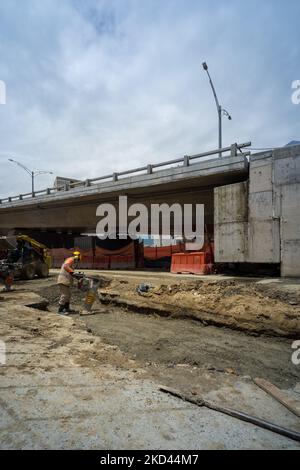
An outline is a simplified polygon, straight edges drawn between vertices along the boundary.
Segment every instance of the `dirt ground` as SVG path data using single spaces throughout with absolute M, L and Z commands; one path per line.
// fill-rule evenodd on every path
M 0 448 L 5 449 L 129 449 L 295 449 L 300 447 L 295 441 L 203 407 L 195 406 L 160 392 L 161 385 L 172 387 L 189 396 L 204 399 L 217 405 L 241 411 L 295 431 L 300 432 L 299 418 L 256 385 L 252 379 L 258 377 L 268 380 L 279 387 L 293 402 L 295 407 L 300 410 L 300 368 L 292 363 L 292 339 L 271 330 L 269 322 L 268 336 L 252 328 L 238 329 L 234 323 L 230 329 L 220 321 L 218 325 L 205 321 L 200 309 L 196 320 L 187 307 L 183 316 L 176 311 L 176 293 L 182 295 L 185 303 L 196 292 L 200 280 L 146 273 L 99 273 L 103 278 L 99 301 L 94 304 L 92 316 L 58 315 L 57 308 L 59 294 L 56 279 L 57 273 L 53 271 L 48 279 L 16 283 L 14 292 L 0 295 L 0 335 L 6 346 L 6 363 L 0 367 Z M 216 294 L 219 281 L 225 299 L 246 292 L 261 292 L 262 306 L 265 297 L 295 308 L 300 285 L 286 283 L 274 286 L 274 282 L 261 285 L 254 281 L 225 279 L 205 279 L 206 295 Z M 72 306 L 81 311 L 85 294 L 73 288 Z M 139 295 L 135 288 L 145 279 L 152 287 L 146 296 Z M 160 306 L 160 297 L 164 295 L 164 305 Z
M 140 295 L 135 291 L 141 279 L 130 275 L 124 278 L 107 274 L 104 278 L 104 287 L 100 288 L 102 303 L 97 302 L 94 307 L 95 316 L 81 317 L 85 321 L 88 330 L 108 344 L 117 347 L 147 370 L 149 376 L 159 378 L 161 382 L 183 387 L 188 382 L 196 384 L 200 375 L 209 372 L 218 375 L 223 374 L 247 377 L 262 377 L 283 388 L 293 386 L 300 380 L 300 369 L 291 363 L 292 340 L 284 336 L 299 337 L 300 328 L 299 291 L 294 289 L 284 289 L 271 285 L 262 285 L 248 281 L 221 280 L 217 281 L 182 280 L 174 284 L 174 279 L 162 279 L 159 275 L 151 277 L 149 294 Z M 32 282 L 35 292 L 49 300 L 49 311 L 56 311 L 59 296 L 54 276 L 46 280 Z M 82 309 L 84 293 L 73 288 L 73 308 Z M 218 322 L 213 319 L 218 315 Z
M 193 319 L 201 322 L 205 325 L 214 325 L 223 326 L 256 334 L 266 334 L 298 338 L 300 330 L 300 292 L 284 292 L 270 286 L 258 285 L 252 282 L 231 280 L 203 281 L 199 280 L 165 284 L 160 282 L 148 283 L 149 291 L 140 295 L 136 291 L 136 283 L 131 280 L 123 280 L 115 279 L 105 288 L 101 289 L 103 300 L 121 306 L 127 307 L 138 312 L 153 313 L 174 318 Z
M 160 384 L 170 385 L 195 399 L 202 399 L 220 406 L 227 407 L 267 420 L 296 433 L 300 431 L 299 418 L 267 394 L 248 378 L 234 375 L 232 370 L 224 371 L 182 363 L 173 366 L 137 360 L 132 353 L 125 353 L 117 346 L 108 344 L 85 324 L 85 320 L 40 310 L 46 304 L 40 296 L 32 292 L 30 282 L 27 289 L 17 285 L 15 291 L 0 296 L 0 336 L 5 345 L 5 359 L 0 368 L 0 449 L 91 449 L 98 450 L 159 449 L 163 450 L 242 449 L 300 449 L 295 436 L 291 439 L 202 406 L 197 406 L 162 392 Z M 284 392 L 292 399 L 295 406 L 300 406 L 299 384 Z M 137 330 L 134 346 L 138 345 L 139 356 L 142 360 Z M 118 338 L 117 325 L 110 325 L 115 331 Z M 122 331 L 127 332 L 120 318 Z M 89 319 L 101 318 L 101 313 Z M 130 327 L 134 328 L 134 313 Z M 33 281 L 41 286 L 40 281 Z M 112 314 L 108 311 L 106 318 Z

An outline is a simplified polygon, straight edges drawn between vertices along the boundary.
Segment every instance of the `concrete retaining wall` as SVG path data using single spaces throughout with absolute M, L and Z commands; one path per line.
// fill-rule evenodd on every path
M 249 208 L 248 241 L 248 256 L 247 261 L 251 263 L 280 263 L 280 230 L 279 219 L 275 209 L 275 200 L 274 167 L 274 162 L 273 153 L 263 154 L 254 155 L 250 161 L 249 184 L 249 198 L 248 202 Z
M 250 158 L 249 182 L 223 186 L 214 190 L 215 210 L 215 258 L 217 262 L 280 263 L 282 277 L 300 277 L 300 145 L 255 155 Z
M 223 186 L 215 189 L 215 252 L 217 257 L 217 261 L 222 263 L 233 262 L 245 262 L 247 258 L 248 244 L 248 182 L 244 182 L 231 185 Z
M 280 152 L 277 149 L 274 153 L 274 176 L 275 180 L 276 212 L 280 214 L 280 228 L 281 250 L 281 268 L 282 276 L 287 277 L 300 277 L 300 146 L 295 146 Z

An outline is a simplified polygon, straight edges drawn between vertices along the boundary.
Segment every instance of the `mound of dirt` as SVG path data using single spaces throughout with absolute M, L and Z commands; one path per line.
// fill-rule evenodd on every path
M 221 281 L 209 281 L 183 282 L 169 285 L 159 284 L 150 287 L 149 291 L 142 294 L 137 292 L 134 280 L 125 285 L 115 279 L 108 287 L 100 291 L 110 302 L 133 309 L 142 313 L 153 313 L 180 318 L 192 318 L 209 324 L 222 325 L 232 328 L 260 334 L 267 334 L 291 337 L 298 337 L 300 332 L 300 299 L 295 293 L 292 297 L 287 293 L 281 292 L 254 283 L 231 280 Z

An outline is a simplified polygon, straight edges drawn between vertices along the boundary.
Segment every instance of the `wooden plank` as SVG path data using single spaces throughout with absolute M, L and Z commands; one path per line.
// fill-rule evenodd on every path
M 259 378 L 255 378 L 254 381 L 256 385 L 257 385 L 267 393 L 273 397 L 290 411 L 297 416 L 300 417 L 300 402 L 290 398 L 283 392 L 274 385 L 271 383 L 263 379 Z

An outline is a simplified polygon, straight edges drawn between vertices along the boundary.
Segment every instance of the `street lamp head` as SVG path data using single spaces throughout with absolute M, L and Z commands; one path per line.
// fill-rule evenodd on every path
M 230 114 L 229 114 L 227 110 L 223 108 L 222 110 L 222 114 L 228 118 L 228 120 L 230 120 L 231 122 L 232 118 Z
M 207 63 L 205 62 L 204 61 L 202 65 L 204 70 L 207 71 L 208 69 Z
M 51 175 L 55 174 L 54 173 L 50 171 L 40 170 L 35 170 L 34 173 L 36 176 L 49 174 Z

